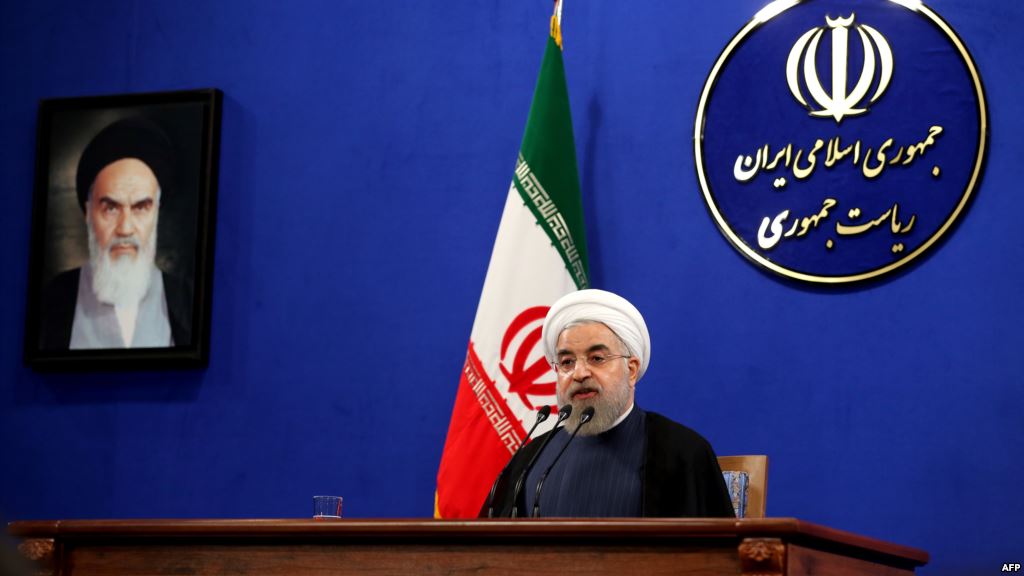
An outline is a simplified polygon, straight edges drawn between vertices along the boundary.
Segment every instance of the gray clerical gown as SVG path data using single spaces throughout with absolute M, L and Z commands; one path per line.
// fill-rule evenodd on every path
M 77 300 L 71 332 L 70 349 L 127 348 L 123 337 L 114 306 L 98 300 L 92 288 L 92 269 L 87 265 L 82 268 L 81 278 L 78 284 Z M 131 345 L 132 348 L 158 347 L 173 347 L 173 341 L 164 291 L 163 276 L 157 267 L 152 267 L 149 289 L 140 302 L 135 324 L 135 330 Z

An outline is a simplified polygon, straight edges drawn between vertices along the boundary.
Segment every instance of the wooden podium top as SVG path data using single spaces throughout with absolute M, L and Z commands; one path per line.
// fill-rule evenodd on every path
M 412 549 L 422 550 L 421 563 L 434 549 L 444 551 L 440 557 L 457 561 L 458 553 L 494 556 L 497 565 L 528 553 L 551 554 L 590 553 L 599 550 L 605 560 L 609 549 L 661 551 L 678 548 L 692 554 L 692 549 L 731 551 L 739 568 L 746 545 L 750 556 L 762 564 L 777 556 L 778 574 L 818 574 L 810 568 L 799 572 L 786 569 L 798 566 L 823 567 L 823 558 L 850 563 L 869 563 L 886 568 L 863 573 L 886 574 L 909 574 L 929 560 L 927 552 L 791 518 L 746 519 L 495 519 L 491 520 L 359 519 L 326 520 L 296 519 L 70 520 L 10 522 L 9 533 L 26 545 L 52 542 L 50 565 L 70 563 L 80 568 L 88 566 L 86 550 L 101 547 L 108 562 L 113 549 L 175 548 L 180 551 L 183 547 L 252 550 L 321 548 L 333 551 L 373 548 L 378 560 L 383 549 L 390 554 L 405 554 Z M 62 557 L 74 552 L 84 555 L 74 562 Z M 698 572 L 747 574 L 745 569 L 734 571 Z M 829 570 L 831 574 L 853 574 L 862 572 Z

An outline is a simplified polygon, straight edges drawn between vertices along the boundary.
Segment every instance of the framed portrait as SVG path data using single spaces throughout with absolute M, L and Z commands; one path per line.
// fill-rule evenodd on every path
M 101 370 L 202 367 L 208 363 L 218 153 L 222 94 L 218 89 L 42 100 L 39 109 L 24 352 L 26 364 L 41 370 Z

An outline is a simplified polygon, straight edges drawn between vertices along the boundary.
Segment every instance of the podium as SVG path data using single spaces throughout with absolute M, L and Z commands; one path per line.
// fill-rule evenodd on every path
M 252 520 L 82 520 L 12 522 L 8 527 L 23 554 L 38 562 L 39 573 L 56 576 L 257 574 L 266 576 L 317 575 L 463 574 L 520 576 L 524 574 L 560 576 L 577 573 L 592 575 L 774 575 L 884 576 L 912 574 L 929 560 L 926 552 L 790 518 L 746 519 L 642 519 L 407 520 L 403 519 L 341 520 L 256 519 Z

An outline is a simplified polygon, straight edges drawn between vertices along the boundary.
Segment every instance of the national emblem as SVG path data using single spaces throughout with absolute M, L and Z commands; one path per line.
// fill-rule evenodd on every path
M 804 82 L 810 95 L 822 109 L 810 111 L 811 116 L 822 117 L 833 117 L 838 125 L 844 116 L 854 116 L 867 112 L 867 107 L 857 108 L 875 82 L 876 68 L 875 53 L 877 49 L 880 66 L 877 87 L 868 104 L 874 103 L 887 88 L 893 72 L 893 57 L 888 43 L 878 30 L 863 24 L 855 26 L 863 47 L 863 67 L 852 92 L 847 93 L 847 76 L 849 29 L 855 18 L 855 13 L 846 18 L 824 18 L 831 31 L 830 38 L 832 47 L 831 60 L 832 73 L 831 94 L 826 93 L 819 79 L 816 63 L 817 47 L 826 27 L 817 27 L 808 31 L 799 38 L 789 53 L 786 68 L 788 85 L 793 96 L 805 107 L 811 108 L 804 96 L 800 85 L 799 68 L 802 60 Z

